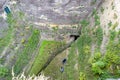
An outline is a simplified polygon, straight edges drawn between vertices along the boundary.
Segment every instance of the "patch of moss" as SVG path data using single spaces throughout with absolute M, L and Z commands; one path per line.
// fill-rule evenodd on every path
M 95 22 L 95 26 L 99 26 L 100 24 L 100 18 L 98 14 L 95 14 L 94 17 Z
M 94 5 L 95 4 L 97 0 L 92 0 L 91 3 L 91 5 Z
M 9 71 L 6 67 L 2 66 L 4 67 L 0 67 L 0 78 L 2 78 L 8 76 Z
M 97 47 L 99 50 L 103 39 L 103 31 L 101 27 L 99 27 L 101 26 L 97 27 L 93 35 L 94 35 L 94 38 L 96 42 L 97 46 Z
M 97 10 L 95 9 L 92 11 L 92 15 L 90 16 L 95 16 L 93 15 L 97 14 Z
M 113 19 L 117 19 L 118 17 L 116 13 L 114 13 Z
M 119 24 L 120 23 L 116 22 L 112 25 L 111 29 L 114 30 Z
M 65 73 L 67 74 L 64 74 L 68 76 L 66 76 L 68 80 L 78 80 L 79 78 L 79 70 L 76 70 L 75 67 L 76 64 L 80 64 L 78 63 L 77 62 L 79 57 L 78 57 L 76 49 L 76 44 L 73 44 L 71 48 L 70 49 L 69 56 L 68 54 L 68 59 L 67 63 L 65 67 Z
M 115 30 L 111 30 L 110 33 L 110 41 L 114 41 L 117 33 L 116 32 Z
M 108 26 L 111 27 L 112 26 L 112 22 L 110 21 L 109 20 Z
M 80 72 L 80 75 L 79 80 L 86 80 L 86 75 L 82 72 Z
M 103 15 L 104 12 L 104 8 L 102 6 L 100 10 Z
M 30 75 L 34 74 L 37 75 L 38 73 L 45 64 L 50 56 L 51 56 L 53 52 L 59 48 L 59 47 L 63 45 L 63 42 L 53 41 L 43 41 L 40 48 L 38 56 L 36 56 L 36 58 L 30 71 Z
M 84 27 L 88 26 L 89 24 L 90 23 L 86 20 L 81 20 L 83 21 L 80 21 L 81 26 Z

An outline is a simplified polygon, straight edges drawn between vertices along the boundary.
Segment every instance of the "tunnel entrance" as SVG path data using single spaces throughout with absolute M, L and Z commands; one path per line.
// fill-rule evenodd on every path
M 73 39 L 73 41 L 75 41 L 81 36 L 79 35 L 70 35 L 69 37 Z

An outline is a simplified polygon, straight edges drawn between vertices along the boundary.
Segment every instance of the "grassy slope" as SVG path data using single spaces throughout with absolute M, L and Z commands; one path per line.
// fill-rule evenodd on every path
M 62 43 L 61 42 L 53 41 L 43 41 L 41 45 L 39 53 L 35 60 L 31 69 L 30 74 L 37 74 L 43 66 L 45 63 L 45 61 L 46 63 L 50 55 L 53 55 L 51 53 L 55 50 L 57 50 L 61 45 L 62 47 Z
M 30 38 L 29 38 L 27 43 L 26 43 L 24 48 L 19 54 L 18 52 L 18 57 L 16 63 L 15 64 L 15 68 L 14 66 L 15 70 L 15 74 L 16 72 L 18 75 L 19 71 L 20 73 L 23 68 L 29 61 L 32 55 L 32 54 L 36 49 L 39 42 L 40 33 L 41 32 L 35 29 L 32 31 L 32 34 Z
M 62 72 L 61 74 L 60 69 L 60 67 L 64 65 L 62 65 L 62 60 L 65 58 L 66 54 L 65 52 L 64 52 L 60 54 L 55 57 L 52 61 L 43 72 L 46 76 L 49 76 L 54 79 L 58 80 L 60 78 L 61 79 Z
M 5 35 L 3 38 L 0 38 L 0 54 L 4 49 L 10 42 L 12 37 L 13 29 L 14 28 L 9 28 L 6 32 L 6 34 L 4 31 Z
M 73 44 L 71 48 L 70 47 L 70 52 L 69 52 L 67 64 L 66 63 L 64 75 L 67 75 L 63 77 L 65 78 L 62 80 L 78 80 L 79 73 L 78 69 L 75 69 L 75 65 L 78 64 L 78 55 L 76 50 L 77 50 L 76 44 Z
M 0 53 L 4 50 L 5 46 L 6 46 L 10 43 L 11 39 L 13 36 L 12 37 L 13 33 L 13 30 L 15 26 L 15 22 L 13 16 L 12 18 L 12 14 L 8 14 L 10 15 L 7 15 L 7 21 L 9 28 L 8 30 L 3 32 L 5 35 L 3 38 L 0 38 Z

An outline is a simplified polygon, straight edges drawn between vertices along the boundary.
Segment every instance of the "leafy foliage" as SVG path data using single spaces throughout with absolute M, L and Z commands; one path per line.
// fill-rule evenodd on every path
M 86 20 L 82 20 L 80 23 L 82 27 L 85 27 L 89 25 L 89 22 Z
M 104 11 L 104 8 L 102 6 L 101 9 L 100 8 L 102 15 Z
M 116 36 L 116 31 L 112 30 L 110 32 L 110 41 L 114 41 Z
M 108 26 L 111 27 L 112 26 L 112 22 L 110 21 L 109 20 Z
M 98 61 L 94 63 L 92 63 L 92 71 L 96 74 L 100 74 L 104 73 L 103 68 L 105 67 L 105 63 L 102 61 Z
M 4 67 L 0 67 L 0 77 L 4 77 L 8 75 L 9 71 L 8 69 Z
M 94 15 L 95 25 L 95 26 L 99 26 L 100 24 L 100 18 L 97 13 Z
M 116 22 L 112 25 L 111 29 L 114 30 L 119 24 L 120 23 Z
M 97 27 L 96 31 L 95 32 L 95 37 L 97 41 L 97 45 L 100 49 L 101 42 L 102 44 L 103 36 L 103 31 L 101 27 Z
M 80 72 L 80 75 L 79 80 L 86 80 L 86 75 L 82 72 Z

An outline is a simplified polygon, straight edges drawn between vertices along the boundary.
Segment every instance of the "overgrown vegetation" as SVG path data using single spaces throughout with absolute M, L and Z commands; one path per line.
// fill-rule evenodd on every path
M 94 32 L 95 37 L 93 38 L 96 38 L 96 42 L 99 49 L 100 48 L 103 38 L 103 31 L 101 27 L 97 27 L 95 33 Z
M 112 26 L 112 22 L 110 21 L 109 20 L 108 27 L 111 27 Z
M 37 75 L 38 73 L 45 64 L 51 55 L 54 55 L 53 52 L 58 49 L 60 49 L 58 48 L 64 44 L 63 42 L 53 41 L 43 41 L 40 48 L 39 53 L 36 57 L 36 58 L 31 69 L 30 74 L 31 75 L 33 74 Z
M 100 10 L 103 15 L 104 12 L 104 8 L 102 6 Z
M 114 15 L 113 19 L 117 19 L 118 17 L 116 13 L 114 13 Z
M 91 5 L 94 5 L 95 4 L 97 0 L 92 0 L 91 3 Z
M 1 39 L 0 37 L 0 54 L 4 49 L 10 42 L 13 36 L 13 32 L 15 23 L 15 21 L 12 15 L 13 14 L 9 14 L 8 16 L 7 14 L 7 20 L 9 28 L 6 30 L 2 32 L 5 34 Z
M 78 80 L 79 76 L 79 71 L 74 68 L 75 65 L 79 63 L 75 62 L 77 61 L 78 57 L 76 49 L 76 44 L 73 44 L 71 48 L 70 47 L 70 51 L 68 57 L 67 63 L 65 67 L 65 71 L 64 75 L 68 75 L 66 76 L 68 80 Z M 65 80 L 65 79 L 64 78 L 64 80 Z
M 9 28 L 9 29 L 3 32 L 5 33 L 4 37 L 0 38 L 0 54 L 2 52 L 7 45 L 9 45 L 10 42 L 13 36 L 12 32 L 13 34 L 13 28 Z
M 33 53 L 36 49 L 39 42 L 40 35 L 40 31 L 36 29 L 33 29 L 32 31 L 32 35 L 31 36 L 28 40 L 24 45 L 25 45 L 24 49 L 20 52 L 19 52 L 17 60 L 15 64 L 15 72 L 17 75 L 20 71 L 21 73 L 21 71 L 23 68 L 29 61 Z
M 112 25 L 111 29 L 114 30 L 117 26 L 118 28 L 119 23 L 117 22 L 116 22 Z
M 6 77 L 8 75 L 9 71 L 6 67 L 2 66 L 0 68 L 0 78 Z
M 120 76 L 119 74 L 120 74 L 119 70 L 120 72 L 120 64 L 119 66 L 120 62 L 119 60 L 120 60 L 119 56 L 120 56 L 119 52 L 120 54 L 120 46 L 119 48 L 120 44 L 112 42 L 113 43 L 109 43 L 107 47 L 107 50 L 104 56 L 102 56 L 100 52 L 98 52 L 94 54 L 94 57 L 92 57 L 90 62 L 91 62 L 92 67 L 92 71 L 93 71 L 96 78 L 99 79 L 97 78 L 104 80 L 106 78 L 110 78 L 108 77 L 112 78 Z

